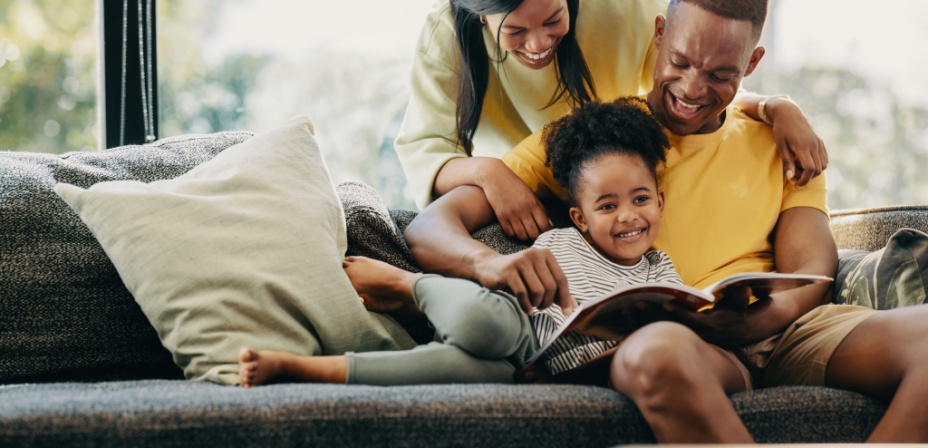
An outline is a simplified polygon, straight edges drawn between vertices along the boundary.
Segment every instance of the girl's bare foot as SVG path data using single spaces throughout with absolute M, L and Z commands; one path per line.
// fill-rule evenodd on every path
M 243 348 L 239 354 L 239 368 L 240 386 L 247 388 L 276 381 L 286 380 L 308 382 L 338 383 L 343 384 L 347 381 L 347 359 L 343 356 L 304 356 L 286 352 L 265 350 L 259 351 Z
M 343 259 L 343 267 L 358 295 L 364 299 L 366 308 L 372 311 L 394 311 L 413 303 L 412 284 L 415 279 L 422 275 L 406 271 L 381 261 L 359 256 L 350 256 Z

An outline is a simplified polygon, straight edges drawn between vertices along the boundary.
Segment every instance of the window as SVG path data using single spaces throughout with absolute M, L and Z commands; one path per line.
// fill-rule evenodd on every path
M 434 9 L 439 0 L 153 0 L 157 22 L 155 91 L 158 137 L 241 129 L 262 132 L 300 113 L 314 117 L 319 139 L 335 181 L 360 180 L 379 189 L 390 207 L 414 208 L 391 143 L 408 97 L 407 80 L 415 44 L 425 15 Z M 771 0 L 771 12 L 763 40 L 769 51 L 756 72 L 745 80 L 745 87 L 762 93 L 787 93 L 800 104 L 829 149 L 829 204 L 832 209 L 923 203 L 928 196 L 928 177 L 922 173 L 928 162 L 928 61 L 919 54 L 918 43 L 928 40 L 928 3 L 921 0 L 884 0 L 878 9 L 862 1 L 832 0 Z M 54 152 L 94 150 L 103 144 L 98 116 L 100 25 L 97 18 L 100 13 L 106 25 L 120 24 L 122 2 L 117 0 L 0 0 L 0 150 Z M 137 21 L 136 0 L 130 2 L 129 18 Z M 108 75 L 107 88 L 120 81 Z M 135 39 L 138 29 L 132 28 L 129 37 Z
M 95 2 L 91 0 L 0 0 L 0 150 L 60 153 L 79 150 L 95 150 L 98 144 L 97 111 L 97 84 L 98 34 L 95 25 Z
M 360 180 L 378 189 L 391 207 L 415 208 L 404 189 L 406 180 L 391 144 L 408 99 L 408 80 L 415 44 L 427 13 L 433 10 L 436 0 L 353 0 L 349 1 L 297 0 L 185 0 L 181 1 L 159 0 L 158 5 L 158 56 L 161 136 L 235 129 L 267 130 L 300 113 L 313 117 L 321 147 L 335 181 Z
M 924 204 L 928 195 L 928 177 L 923 173 L 928 164 L 928 60 L 921 56 L 920 43 L 928 40 L 928 3 L 921 0 L 884 0 L 878 8 L 867 2 L 840 0 L 772 0 L 770 17 L 762 40 L 768 51 L 756 72 L 745 80 L 746 88 L 765 93 L 786 93 L 799 103 L 827 146 L 830 162 L 827 169 L 830 209 L 873 207 L 896 204 Z

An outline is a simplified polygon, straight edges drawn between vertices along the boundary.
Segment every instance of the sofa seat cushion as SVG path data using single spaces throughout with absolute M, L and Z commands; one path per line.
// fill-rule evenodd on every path
M 164 139 L 145 146 L 127 146 L 99 152 L 77 152 L 61 155 L 12 152 L 0 152 L 0 241 L 0 354 L 0 384 L 29 381 L 78 381 L 135 378 L 179 378 L 182 372 L 174 364 L 98 242 L 76 214 L 52 190 L 56 183 L 65 182 L 84 187 L 105 181 L 136 180 L 147 182 L 178 177 L 229 147 L 249 139 L 251 132 L 225 132 L 207 135 L 190 135 Z
M 95 384 L 65 383 L 0 387 L 0 446 L 73 445 L 77 440 L 88 446 L 331 446 L 354 447 L 389 446 L 503 446 L 518 447 L 607 446 L 625 443 L 654 443 L 653 436 L 635 406 L 627 398 L 608 389 L 590 386 L 540 385 L 465 385 L 381 387 L 308 384 L 278 384 L 250 389 L 232 388 L 201 382 L 152 380 Z M 780 387 L 733 395 L 734 407 L 758 442 L 783 443 L 862 442 L 875 426 L 886 405 L 854 393 L 818 387 Z

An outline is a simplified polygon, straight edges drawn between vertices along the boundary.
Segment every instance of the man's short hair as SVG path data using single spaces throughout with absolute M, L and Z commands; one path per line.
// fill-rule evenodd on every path
M 685 2 L 699 7 L 704 10 L 725 18 L 737 20 L 746 20 L 752 23 L 754 30 L 755 37 L 758 41 L 764 26 L 768 10 L 768 0 L 670 0 L 668 8 L 668 17 L 672 14 L 673 10 L 681 3 Z

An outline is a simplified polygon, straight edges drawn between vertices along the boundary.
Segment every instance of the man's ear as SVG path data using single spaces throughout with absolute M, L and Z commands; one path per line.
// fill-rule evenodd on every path
M 655 19 L 654 35 L 653 38 L 656 47 L 660 47 L 662 37 L 664 33 L 666 24 L 666 19 L 664 15 L 658 14 Z
M 586 223 L 583 215 L 581 211 L 578 207 L 571 207 L 569 210 L 569 214 L 571 219 L 579 230 L 584 233 L 588 232 L 588 227 Z
M 759 46 L 754 49 L 750 58 L 748 66 L 743 76 L 745 77 L 750 75 L 754 71 L 758 64 L 765 54 L 766 50 L 764 46 Z

